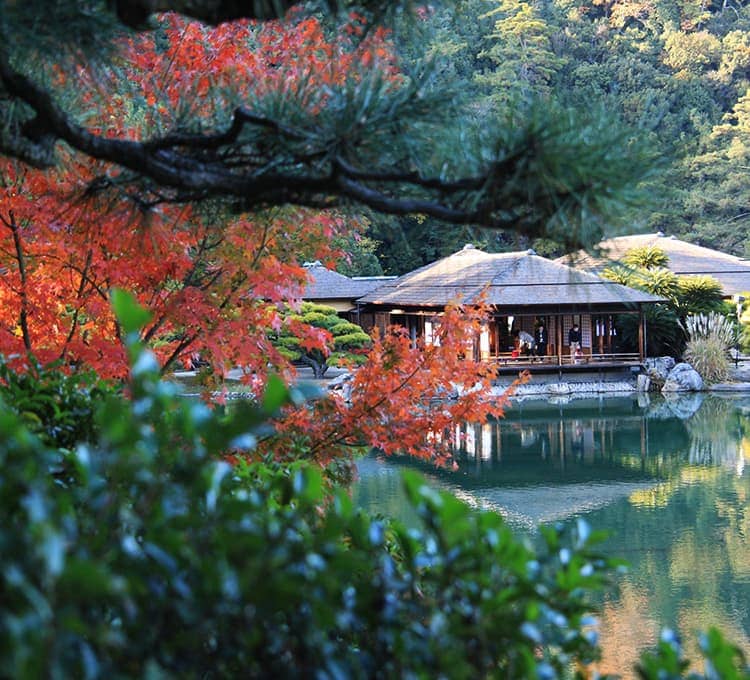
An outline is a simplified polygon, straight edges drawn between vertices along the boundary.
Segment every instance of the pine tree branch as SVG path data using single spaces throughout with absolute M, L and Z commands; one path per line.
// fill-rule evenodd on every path
M 632 187 L 639 179 L 641 165 L 617 159 L 610 153 L 613 131 L 602 141 L 589 134 L 570 135 L 570 130 L 543 117 L 532 118 L 506 138 L 483 142 L 481 150 L 466 154 L 476 164 L 465 175 L 437 176 L 417 171 L 422 161 L 407 155 L 394 161 L 385 148 L 381 158 L 372 160 L 372 149 L 362 142 L 360 131 L 349 139 L 345 133 L 292 125 L 239 106 L 223 129 L 205 133 L 176 131 L 146 140 L 117 139 L 95 134 L 76 122 L 74 117 L 58 105 L 51 92 L 12 64 L 0 26 L 0 106 L 22 102 L 31 110 L 26 123 L 18 120 L 18 110 L 7 124 L 0 127 L 0 151 L 40 167 L 54 165 L 54 146 L 60 140 L 87 156 L 114 164 L 133 173 L 133 183 L 156 203 L 223 198 L 242 211 L 288 204 L 325 209 L 353 203 L 393 215 L 419 214 L 455 224 L 507 229 L 534 238 L 552 233 L 571 247 L 580 247 L 600 234 L 581 233 L 575 225 L 585 219 L 596 230 L 601 197 L 609 201 L 621 187 Z M 495 148 L 495 159 L 486 149 Z M 598 161 L 597 154 L 608 153 Z
M 89 156 L 114 163 L 148 178 L 159 185 L 195 195 L 237 198 L 244 207 L 290 203 L 332 208 L 342 198 L 349 198 L 380 211 L 397 215 L 419 213 L 457 224 L 477 223 L 493 227 L 510 226 L 514 221 L 493 213 L 485 202 L 477 209 L 469 210 L 429 199 L 398 198 L 399 186 L 433 190 L 440 195 L 480 188 L 487 183 L 488 177 L 474 177 L 463 180 L 446 182 L 433 178 L 423 178 L 412 172 L 361 172 L 340 157 L 326 168 L 307 168 L 302 172 L 277 172 L 230 170 L 217 159 L 197 153 L 235 140 L 246 124 L 260 125 L 285 137 L 304 138 L 304 134 L 239 108 L 226 131 L 210 135 L 171 135 L 145 142 L 113 139 L 95 135 L 71 120 L 53 101 L 49 93 L 26 76 L 13 69 L 6 56 L 0 50 L 0 77 L 7 91 L 27 103 L 36 113 L 35 122 L 39 151 L 36 158 L 45 159 L 51 157 L 50 140 L 57 138 Z M 375 181 L 390 188 L 390 193 L 367 185 L 364 181 Z M 35 140 L 24 140 L 30 144 Z

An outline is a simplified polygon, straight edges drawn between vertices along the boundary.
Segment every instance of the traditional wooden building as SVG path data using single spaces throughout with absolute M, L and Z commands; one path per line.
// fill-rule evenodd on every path
M 533 251 L 491 254 L 468 245 L 459 252 L 390 281 L 386 281 L 358 300 L 358 320 L 365 328 L 398 324 L 408 328 L 413 338 L 421 337 L 430 343 L 445 306 L 456 303 L 471 304 L 482 299 L 493 308 L 492 316 L 471 351 L 476 358 L 508 363 L 524 359 L 518 353 L 518 337 L 524 332 L 533 335 L 541 321 L 547 328 L 548 341 L 544 362 L 559 365 L 575 363 L 579 359 L 571 355 L 567 333 L 575 322 L 580 327 L 583 362 L 606 361 L 641 361 L 644 357 L 643 306 L 660 301 L 657 297 L 612 282 L 536 255 Z M 621 315 L 634 315 L 639 319 L 640 337 L 638 352 L 623 354 L 618 346 L 616 318 Z
M 622 259 L 628 251 L 638 248 L 652 247 L 662 250 L 668 257 L 666 268 L 678 275 L 708 275 L 714 278 L 721 284 L 724 296 L 729 299 L 750 290 L 750 260 L 746 259 L 694 244 L 658 232 L 654 234 L 645 234 L 616 237 L 602 241 L 595 247 L 593 253 L 582 251 L 560 258 L 555 261 L 586 271 L 597 273 L 607 266 Z
M 391 276 L 349 277 L 327 268 L 318 261 L 304 263 L 308 278 L 308 282 L 303 295 L 305 301 L 323 304 L 334 308 L 342 317 L 351 318 L 357 307 L 356 300 L 386 282 L 396 278 Z

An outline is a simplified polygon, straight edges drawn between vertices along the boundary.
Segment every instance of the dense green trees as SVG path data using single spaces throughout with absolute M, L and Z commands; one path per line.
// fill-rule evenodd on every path
M 147 52 L 133 48 L 123 27 L 162 28 L 157 19 L 148 22 L 149 10 L 179 7 L 198 17 L 269 16 L 273 10 L 285 10 L 287 3 L 241 7 L 231 2 L 196 3 L 141 2 L 133 12 L 127 3 L 118 3 L 119 15 L 104 1 L 84 6 L 68 0 L 54 3 L 54 11 L 43 10 L 40 3 L 0 2 L 0 150 L 40 167 L 57 162 L 56 142 L 119 168 L 105 171 L 97 189 L 117 184 L 140 206 L 212 199 L 241 212 L 276 205 L 297 204 L 325 209 L 364 205 L 383 213 L 425 216 L 454 224 L 506 228 L 532 237 L 550 233 L 570 246 L 597 240 L 606 225 L 616 219 L 649 166 L 649 150 L 614 125 L 569 110 L 538 106 L 531 116 L 479 116 L 458 93 L 462 81 L 438 76 L 439 67 L 424 61 L 424 37 L 415 38 L 414 19 L 384 3 L 369 1 L 346 7 L 362 26 L 351 28 L 280 79 L 275 60 L 266 65 L 267 74 L 237 79 L 243 68 L 227 45 L 241 46 L 222 25 L 215 30 L 222 43 L 197 60 L 195 53 L 180 54 L 175 69 L 211 64 L 216 74 L 180 92 L 180 79 L 169 81 L 169 99 L 163 102 L 165 91 L 143 92 L 133 87 L 135 62 L 148 73 Z M 358 49 L 355 35 L 375 35 L 372 53 L 352 63 L 350 70 L 326 81 L 326 54 L 344 61 Z M 335 36 L 343 18 L 330 8 L 310 6 L 289 18 L 292 23 L 311 10 L 327 15 L 327 28 Z M 300 47 L 290 39 L 279 46 L 279 56 Z M 258 49 L 258 36 L 245 36 L 248 50 Z M 531 54 L 522 68 L 536 71 Z M 378 27 L 380 22 L 391 23 L 391 34 Z M 267 92 L 258 82 L 272 82 Z
M 660 176 L 647 178 L 653 202 L 622 214 L 628 230 L 660 230 L 743 256 L 750 238 L 745 100 L 750 78 L 750 3 L 737 1 L 717 3 L 620 0 L 530 2 L 497 0 L 484 7 L 465 1 L 458 5 L 465 23 L 455 32 L 437 32 L 433 52 L 459 59 L 451 73 L 465 81 L 462 90 L 472 99 L 478 117 L 485 119 L 523 110 L 523 102 L 561 102 L 579 108 L 606 107 L 624 124 L 636 127 L 638 137 L 660 155 L 664 164 Z M 492 245 L 499 249 L 534 246 L 532 239 L 496 239 Z M 412 242 L 421 243 L 417 229 Z M 564 248 L 556 247 L 551 254 L 561 254 Z M 467 14 L 476 20 L 466 22 Z
M 390 97 L 387 111 L 410 124 L 391 128 L 382 108 L 359 119 L 357 132 L 345 121 L 355 112 L 344 104 L 353 91 L 313 118 L 331 135 L 313 144 L 316 164 L 255 165 L 247 183 L 238 188 L 222 173 L 197 193 L 231 197 L 241 193 L 245 206 L 255 202 L 310 202 L 323 205 L 363 203 L 380 211 L 426 215 L 432 231 L 441 232 L 432 250 L 442 255 L 451 250 L 445 243 L 470 240 L 459 230 L 437 226 L 434 221 L 490 224 L 519 233 L 522 248 L 550 230 L 559 239 L 587 240 L 593 229 L 555 230 L 555 221 L 583 218 L 580 208 L 593 209 L 584 178 L 574 187 L 564 167 L 541 161 L 561 137 L 540 134 L 537 126 L 526 126 L 514 142 L 501 132 L 527 118 L 526 103 L 534 110 L 552 100 L 578 108 L 605 107 L 614 117 L 610 127 L 633 126 L 638 132 L 619 138 L 621 152 L 637 139 L 663 157 L 666 172 L 659 178 L 647 178 L 654 201 L 644 208 L 621 205 L 613 216 L 632 228 L 660 229 L 742 255 L 748 240 L 744 102 L 748 87 L 750 5 L 742 0 L 717 3 L 617 0 L 533 2 L 502 0 L 488 4 L 467 0 L 429 8 L 412 25 L 399 24 L 393 49 L 408 78 L 391 92 L 374 88 L 361 102 L 374 103 L 373 94 Z M 52 14 L 11 2 L 2 14 L 1 31 L 13 38 L 3 42 L 2 147 L 18 156 L 50 163 L 51 142 L 58 138 L 99 157 L 107 157 L 184 194 L 184 173 L 175 173 L 174 161 L 196 170 L 215 154 L 196 154 L 195 139 L 167 140 L 158 163 L 146 146 L 115 146 L 66 124 L 88 119 L 63 79 L 49 77 L 50 51 L 57 45 L 75 49 L 57 27 L 73 25 L 88 49 L 76 57 L 95 67 L 103 44 L 125 24 L 142 28 L 149 11 L 175 6 L 201 17 L 267 16 L 270 10 L 215 1 L 203 3 L 118 3 L 119 19 L 102 4 L 81 13 L 72 2 L 59 2 Z M 309 131 L 299 113 L 290 116 L 281 109 L 258 108 L 258 119 L 235 117 L 235 124 L 266 158 L 304 138 Z M 400 221 L 413 256 L 400 256 L 404 242 L 373 231 L 389 273 L 400 273 L 428 259 L 419 253 L 420 220 Z M 199 121 L 181 120 L 174 131 L 213 133 L 230 125 L 236 102 L 230 99 L 220 118 Z M 608 169 L 612 189 L 645 177 L 627 177 L 610 165 Z M 533 165 L 549 176 L 551 182 L 536 186 L 522 170 Z M 225 158 L 239 151 L 239 138 L 228 144 L 212 142 Z M 515 212 L 510 206 L 529 198 L 543 211 Z M 520 245 L 516 238 L 498 238 L 489 245 L 499 250 Z M 33 21 L 33 36 L 26 16 L 48 16 L 49 21 Z M 472 176 L 480 182 L 471 186 L 451 183 Z M 56 67 L 69 76 L 76 66 L 65 62 Z M 431 69 L 419 62 L 425 55 L 436 60 Z M 361 143 L 368 138 L 382 141 L 375 147 Z M 371 1 L 360 7 L 366 13 L 376 8 Z M 283 184 L 295 191 L 269 191 Z M 162 136 L 168 127 L 148 134 Z M 44 87 L 54 96 L 44 100 Z M 385 147 L 393 153 L 377 157 Z

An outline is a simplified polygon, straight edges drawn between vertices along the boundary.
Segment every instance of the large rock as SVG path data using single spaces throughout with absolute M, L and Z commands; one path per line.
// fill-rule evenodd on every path
M 703 380 L 694 368 L 688 364 L 683 362 L 676 365 L 669 373 L 662 389 L 662 392 L 679 392 L 702 391 L 704 388 Z
M 351 396 L 353 375 L 348 372 L 344 372 L 339 375 L 328 382 L 328 389 L 337 392 L 341 395 L 345 402 L 350 403 L 351 401 Z
M 653 390 L 658 390 L 664 385 L 670 372 L 675 366 L 675 362 L 674 358 L 667 356 L 662 357 L 652 357 L 646 358 L 645 362 L 646 374 L 650 380 L 650 388 Z

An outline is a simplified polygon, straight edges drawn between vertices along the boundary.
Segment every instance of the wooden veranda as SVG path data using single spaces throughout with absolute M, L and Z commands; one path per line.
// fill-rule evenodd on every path
M 646 354 L 643 307 L 661 300 L 654 296 L 537 256 L 533 251 L 492 254 L 468 246 L 457 253 L 385 283 L 357 301 L 357 320 L 366 328 L 399 325 L 407 329 L 414 340 L 420 339 L 429 345 L 440 323 L 442 314 L 448 304 L 482 302 L 493 310 L 491 316 L 471 347 L 467 347 L 467 357 L 479 361 L 496 361 L 501 368 L 541 370 L 562 369 L 579 370 L 578 366 L 592 365 L 600 369 L 641 364 Z M 534 337 L 541 322 L 547 328 L 547 344 L 542 356 L 524 355 L 518 339 L 527 334 Z M 637 319 L 638 334 L 633 347 L 624 348 L 619 336 L 618 321 L 627 316 Z M 579 324 L 581 356 L 572 355 L 568 339 L 572 324 Z

